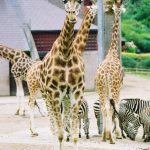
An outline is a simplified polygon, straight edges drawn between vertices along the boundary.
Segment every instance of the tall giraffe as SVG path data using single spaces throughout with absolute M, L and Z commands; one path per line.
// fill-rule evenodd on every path
M 101 109 L 103 117 L 103 130 L 102 137 L 103 141 L 106 141 L 107 138 L 110 139 L 110 143 L 113 144 L 115 143 L 112 132 L 112 121 L 113 111 L 112 103 L 113 103 L 118 111 L 119 107 L 119 96 L 122 83 L 123 79 L 123 71 L 120 60 L 118 54 L 117 50 L 118 50 L 119 29 L 119 23 L 121 11 L 121 8 L 122 0 L 115 0 L 114 8 L 115 19 L 112 33 L 112 37 L 111 44 L 105 59 L 104 60 L 99 66 L 96 73 L 96 86 L 99 96 L 100 103 L 101 105 Z M 116 118 L 115 120 L 117 124 L 117 131 L 116 129 L 117 137 L 120 138 L 121 138 L 121 132 L 118 124 L 118 120 Z
M 78 110 L 83 99 L 83 95 L 85 83 L 84 78 L 84 64 L 83 60 L 82 55 L 86 46 L 87 41 L 91 24 L 97 13 L 97 9 L 96 0 L 93 0 L 92 4 L 93 5 L 87 8 L 89 8 L 84 17 L 81 25 L 71 46 L 68 51 L 67 56 L 74 59 L 74 60 L 71 61 L 70 68 L 70 72 L 78 73 L 76 74 L 78 75 L 72 74 L 71 81 L 75 83 L 72 83 L 72 89 L 74 90 L 70 91 L 73 93 L 67 93 L 68 97 L 65 97 L 65 102 L 67 102 L 67 104 L 64 103 L 64 100 L 63 102 L 65 106 L 64 107 L 67 109 L 64 109 L 65 114 L 64 118 L 65 116 L 64 126 L 69 124 L 65 122 L 67 119 L 69 122 L 71 117 L 72 121 L 72 127 L 74 127 L 72 130 L 73 140 L 74 138 L 74 143 L 76 143 L 78 139 L 77 136 L 78 133 L 76 128 L 78 123 L 77 116 L 75 117 L 77 111 L 74 111 L 75 109 Z M 71 104 L 73 108 L 69 109 L 70 107 L 70 101 L 71 99 Z M 77 98 L 74 98 L 73 95 L 76 96 L 77 93 Z M 66 107 L 66 104 L 67 105 L 69 106 Z M 77 75 L 78 77 L 78 78 L 76 77 Z M 70 114 L 71 112 L 72 116 Z M 82 71 L 82 75 L 81 73 Z M 79 77 L 79 81 L 78 79 Z
M 65 5 L 65 9 L 67 13 L 63 28 L 59 36 L 54 43 L 50 52 L 44 57 L 43 61 L 32 66 L 32 68 L 28 71 L 27 76 L 27 81 L 29 89 L 30 94 L 29 101 L 29 105 L 31 109 L 30 118 L 30 127 L 31 133 L 33 136 L 37 136 L 39 134 L 35 131 L 34 122 L 34 116 L 33 111 L 35 99 L 35 94 L 38 89 L 42 92 L 42 95 L 46 103 L 48 112 L 50 117 L 51 130 L 55 138 L 57 136 L 60 143 L 60 148 L 63 138 L 63 131 L 64 133 L 63 123 L 60 110 L 60 105 L 61 101 L 64 97 L 68 91 L 70 91 L 68 83 L 72 81 L 72 77 L 68 75 L 70 74 L 68 68 L 68 67 L 73 64 L 68 55 L 68 50 L 71 45 L 72 42 L 74 37 L 74 24 L 76 23 L 79 10 L 81 6 L 82 0 L 64 0 Z
M 18 108 L 15 114 L 18 115 L 25 115 L 24 92 L 22 84 L 22 80 L 26 80 L 26 76 L 27 72 L 31 66 L 35 61 L 34 61 L 23 52 L 22 50 L 18 49 L 11 48 L 7 46 L 0 44 L 0 56 L 4 58 L 9 60 L 12 65 L 11 71 L 15 79 L 17 91 L 16 96 L 17 96 L 18 104 Z

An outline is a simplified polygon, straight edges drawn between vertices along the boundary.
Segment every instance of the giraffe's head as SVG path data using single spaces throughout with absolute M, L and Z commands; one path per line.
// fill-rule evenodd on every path
M 115 3 L 116 7 L 120 8 L 122 4 L 123 0 L 115 0 Z
M 79 13 L 80 7 L 81 9 L 81 5 L 83 1 L 84 0 L 63 0 L 63 2 L 65 6 L 65 10 L 67 14 L 68 18 L 69 16 L 69 21 L 74 24 L 77 22 L 77 17 Z
M 122 5 L 123 0 L 115 0 L 115 2 L 112 9 L 113 9 L 114 13 L 116 13 L 120 14 L 123 8 Z

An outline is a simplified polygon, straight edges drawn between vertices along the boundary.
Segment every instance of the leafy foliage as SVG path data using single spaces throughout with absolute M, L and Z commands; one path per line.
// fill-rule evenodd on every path
M 126 13 L 123 15 L 122 20 L 122 32 L 124 37 L 129 41 L 133 40 L 138 47 L 142 52 L 150 52 L 150 14 L 150 0 L 130 0 L 128 4 L 127 6 L 126 4 L 126 9 L 127 9 Z
M 127 68 L 137 68 L 150 69 L 150 54 L 142 54 L 128 53 L 122 53 L 122 65 Z

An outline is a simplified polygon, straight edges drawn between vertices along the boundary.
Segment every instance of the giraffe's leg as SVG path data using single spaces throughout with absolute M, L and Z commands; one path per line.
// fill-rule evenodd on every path
M 67 133 L 67 139 L 66 140 L 67 142 L 70 141 L 71 132 L 70 131 L 70 125 L 71 127 L 70 122 L 70 118 L 71 120 L 70 116 L 71 118 L 70 113 L 71 103 L 69 97 L 67 96 L 65 96 L 62 102 L 62 106 L 61 104 L 62 108 L 63 112 L 62 111 L 63 120 L 64 128 Z
M 36 102 L 38 101 L 35 101 L 35 105 L 38 109 L 40 114 L 41 114 L 42 117 L 48 116 L 48 115 L 47 111 L 42 108 L 42 110 L 40 107 L 38 103 Z M 44 106 L 43 105 L 43 107 L 44 107 Z
M 115 131 L 117 139 L 122 139 L 122 133 L 123 133 L 121 129 L 122 128 L 121 125 L 122 127 L 121 119 L 120 121 L 119 117 L 120 116 L 116 117 L 115 116 L 114 123 L 116 127 L 116 130 Z M 118 99 L 119 101 L 119 97 L 118 94 L 119 96 L 119 91 L 116 91 L 116 94 L 113 93 L 113 98 L 115 106 L 117 112 L 119 112 L 119 104 Z
M 78 96 L 78 99 L 75 98 L 75 96 L 73 97 L 72 95 L 70 99 L 71 99 L 71 120 L 72 118 L 71 132 L 74 145 L 74 150 L 78 150 L 78 136 L 79 130 L 78 126 L 79 128 L 79 123 L 78 114 L 80 106 L 83 100 L 83 95 L 81 95 L 83 92 Z
M 22 80 L 18 78 L 16 80 L 15 78 L 17 90 L 17 94 L 18 108 L 16 114 L 15 112 L 16 115 L 20 115 L 24 116 L 25 114 L 25 103 L 24 96 L 24 92 L 22 84 Z
M 56 149 L 58 149 L 58 145 L 57 140 L 59 143 L 59 150 L 63 149 L 62 148 L 64 132 L 63 124 L 61 115 L 60 106 L 60 102 L 58 98 L 54 97 L 52 97 L 56 94 L 52 95 L 54 94 L 49 94 L 52 96 L 47 96 L 46 101 L 46 103 L 47 107 L 51 109 L 48 109 L 49 115 L 51 119 L 53 125 L 51 126 L 55 127 L 51 130 L 55 130 L 57 131 L 53 131 L 54 147 L 54 149 L 58 150 Z M 55 92 L 50 92 L 53 93 Z
M 109 108 L 107 111 L 107 131 L 109 136 L 110 144 L 115 144 L 115 142 L 112 131 L 113 131 L 112 126 L 113 125 L 112 122 L 113 111 L 111 110 L 113 109 L 110 105 Z
M 29 103 L 30 115 L 30 127 L 31 135 L 34 136 L 38 136 L 38 134 L 35 129 L 34 118 L 34 108 L 36 99 L 35 96 L 35 92 L 31 91 L 33 92 L 30 92 L 29 101 L 28 105 Z
M 115 121 L 116 127 L 116 131 L 117 139 L 122 139 L 122 132 L 120 127 L 120 123 L 121 123 L 118 118 L 117 116 L 114 121 Z M 118 113 L 119 111 L 119 104 L 116 104 L 116 109 Z
M 19 93 L 19 84 L 17 79 L 15 79 L 16 85 L 16 89 L 17 103 L 17 110 L 15 114 L 15 115 L 19 115 L 20 107 Z
M 102 105 L 102 111 L 103 121 L 103 125 L 102 136 L 102 140 L 105 141 L 106 141 L 107 136 L 106 133 L 107 133 L 106 130 L 106 112 L 105 107 L 104 109 Z

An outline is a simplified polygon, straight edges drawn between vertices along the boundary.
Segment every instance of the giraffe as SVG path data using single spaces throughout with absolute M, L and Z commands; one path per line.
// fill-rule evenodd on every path
M 26 75 L 28 70 L 35 61 L 34 61 L 25 53 L 21 50 L 20 49 L 16 49 L 0 44 L 0 56 L 4 58 L 9 60 L 12 65 L 11 71 L 15 79 L 17 91 L 16 96 L 17 96 L 18 104 L 18 108 L 15 114 L 18 115 L 25 115 L 25 111 L 24 96 L 24 92 L 22 84 L 22 80 L 26 80 Z M 42 113 L 39 108 L 40 113 L 43 115 Z M 37 103 L 36 104 L 37 106 Z
M 105 141 L 106 141 L 107 137 L 109 139 L 111 144 L 113 144 L 116 142 L 115 141 L 112 134 L 112 121 L 113 111 L 113 107 L 110 105 L 114 104 L 117 110 L 119 109 L 119 95 L 123 79 L 123 71 L 120 60 L 118 54 L 117 49 L 118 49 L 119 29 L 119 23 L 121 11 L 122 0 L 115 0 L 114 6 L 113 8 L 115 16 L 115 19 L 113 27 L 112 35 L 111 44 L 105 59 L 104 60 L 98 67 L 96 74 L 95 83 L 96 81 L 96 88 L 99 95 L 100 105 L 101 103 L 101 109 L 103 117 L 103 127 L 102 140 Z M 116 118 L 115 120 L 117 124 L 117 128 L 116 133 L 118 138 L 121 138 L 121 132 L 119 126 L 118 120 Z
M 63 0 L 63 1 L 65 5 L 66 14 L 66 18 L 64 24 L 64 25 L 59 36 L 54 43 L 51 50 L 44 58 L 40 63 L 37 63 L 31 67 L 27 74 L 27 82 L 29 89 L 30 95 L 29 99 L 30 113 L 30 128 L 31 134 L 32 136 L 36 136 L 39 134 L 35 131 L 34 122 L 34 115 L 33 111 L 35 99 L 35 94 L 38 89 L 41 91 L 44 100 L 45 100 L 50 118 L 50 126 L 55 139 L 57 135 L 60 143 L 60 147 L 61 147 L 63 138 L 63 127 L 61 115 L 60 110 L 60 104 L 66 93 L 69 89 L 69 86 L 66 85 L 66 81 L 71 80 L 71 76 L 69 80 L 68 75 L 69 73 L 67 67 L 70 66 L 71 61 L 68 64 L 68 59 L 67 52 L 74 38 L 74 24 L 76 23 L 78 14 L 81 6 L 82 0 Z M 55 149 L 55 144 L 54 147 Z

